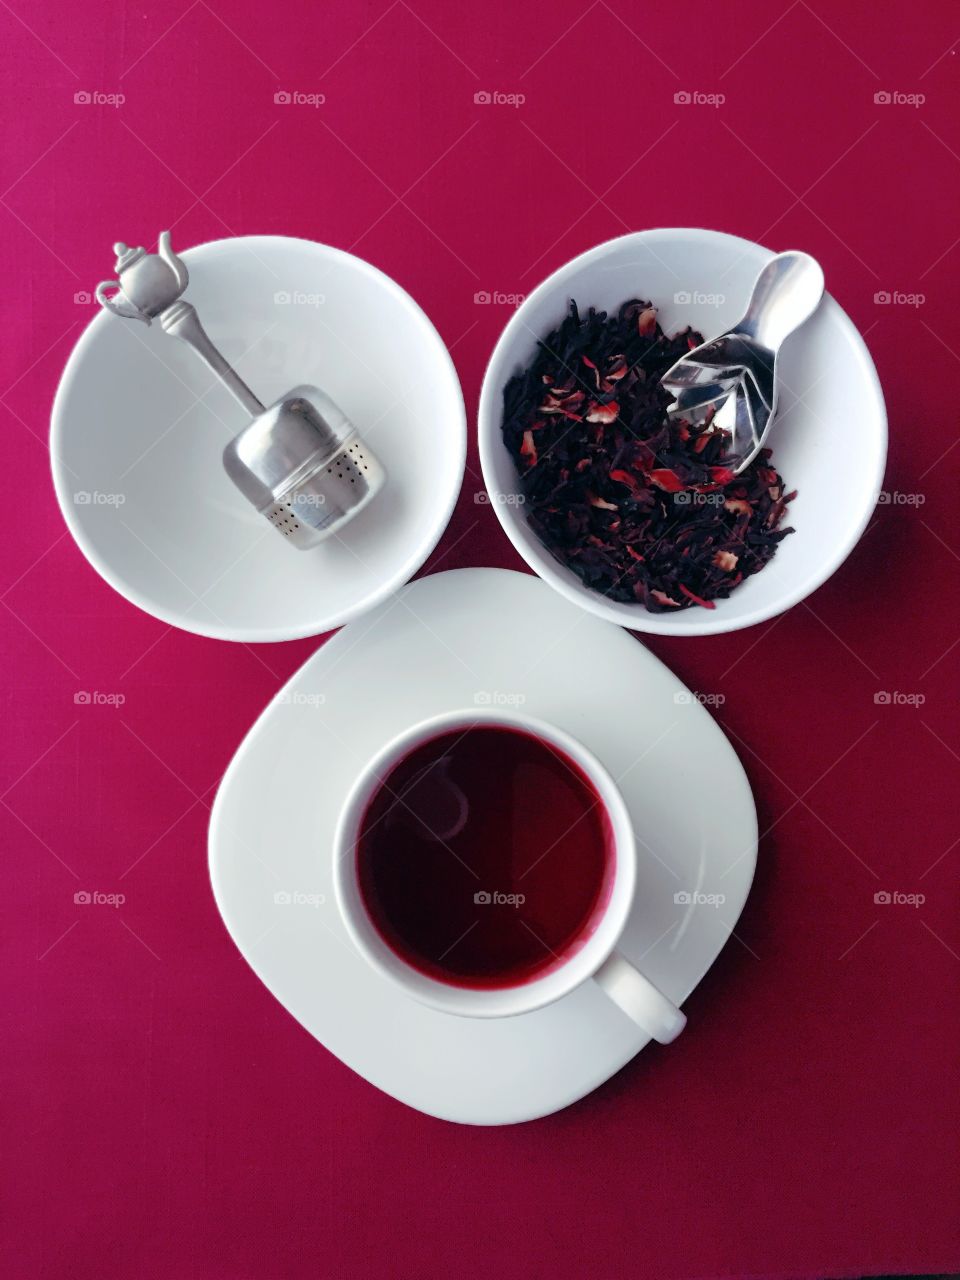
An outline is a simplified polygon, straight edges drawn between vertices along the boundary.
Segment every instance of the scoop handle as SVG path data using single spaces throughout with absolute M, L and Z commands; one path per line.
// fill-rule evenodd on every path
M 252 417 L 263 412 L 265 406 L 241 378 L 209 338 L 200 321 L 195 308 L 187 302 L 179 300 L 162 312 L 159 318 L 163 330 L 187 343 L 207 364 L 236 399 Z
M 801 251 L 788 251 L 775 256 L 765 265 L 756 281 L 746 313 L 736 330 L 752 337 L 771 352 L 776 352 L 786 337 L 810 317 L 822 299 L 824 288 L 823 272 L 818 262 L 811 256 Z

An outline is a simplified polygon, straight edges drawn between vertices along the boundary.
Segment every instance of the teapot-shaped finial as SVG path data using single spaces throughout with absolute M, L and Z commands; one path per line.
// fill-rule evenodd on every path
M 95 290 L 96 299 L 108 310 L 121 317 L 141 320 L 149 325 L 152 319 L 172 305 L 186 289 L 189 279 L 186 266 L 172 250 L 169 231 L 163 231 L 158 238 L 158 254 L 150 254 L 142 247 L 131 248 L 121 241 L 115 242 L 117 280 L 102 281 Z

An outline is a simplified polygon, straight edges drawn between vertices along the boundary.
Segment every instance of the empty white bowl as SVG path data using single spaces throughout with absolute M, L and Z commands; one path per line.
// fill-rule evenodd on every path
M 783 522 L 797 531 L 781 541 L 773 560 L 710 610 L 697 606 L 667 614 L 653 614 L 640 604 L 614 602 L 588 586 L 552 556 L 526 521 L 517 469 L 502 440 L 503 391 L 508 379 L 532 360 L 538 343 L 564 319 L 571 297 L 583 313 L 591 306 L 611 312 L 632 296 L 652 301 L 667 332 L 691 325 L 708 339 L 728 329 L 743 314 L 756 276 L 773 252 L 741 238 L 702 229 L 659 229 L 623 236 L 588 251 L 558 270 L 529 295 L 509 321 L 493 353 L 484 377 L 479 408 L 479 446 L 483 475 L 494 509 L 509 538 L 531 568 L 563 595 L 599 616 L 634 630 L 673 635 L 695 635 L 736 630 L 774 617 L 809 595 L 837 569 L 858 541 L 876 504 L 885 468 L 887 437 L 885 405 L 874 365 L 859 333 L 829 294 L 813 318 L 786 342 L 780 358 L 780 414 L 768 441 L 787 490 L 799 490 Z
M 201 635 L 247 642 L 288 640 L 327 631 L 370 609 L 411 578 L 435 546 L 446 526 L 461 486 L 466 446 L 465 410 L 457 374 L 443 342 L 421 309 L 394 281 L 358 258 L 315 242 L 268 236 L 217 241 L 182 252 L 191 276 L 185 298 L 195 305 L 211 338 L 266 405 L 297 384 L 317 384 L 342 407 L 383 463 L 388 477 L 384 491 L 335 538 L 308 552 L 293 549 L 236 489 L 222 467 L 221 450 L 247 422 L 243 411 L 188 346 L 152 326 L 101 313 L 91 322 L 69 358 L 55 401 L 50 435 L 54 484 L 69 530 L 94 568 L 125 598 L 167 623 Z M 113 256 L 104 244 L 105 278 Z

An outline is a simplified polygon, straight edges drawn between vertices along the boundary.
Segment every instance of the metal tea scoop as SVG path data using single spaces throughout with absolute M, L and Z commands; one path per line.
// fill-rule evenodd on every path
M 777 357 L 783 341 L 812 315 L 821 301 L 824 285 L 823 271 L 812 257 L 798 250 L 777 254 L 763 268 L 754 285 L 745 315 L 732 329 L 684 354 L 661 378 L 661 386 L 675 397 L 667 412 L 698 425 L 709 423 L 712 429 L 728 433 L 729 439 L 722 461 L 739 475 L 760 451 L 777 415 Z
M 297 386 L 266 408 L 207 337 L 194 307 L 180 298 L 190 280 L 184 262 L 172 252 L 169 231 L 159 236 L 157 255 L 120 243 L 115 244 L 117 280 L 101 282 L 96 289 L 97 300 L 112 314 L 150 324 L 155 317 L 166 332 L 181 339 L 196 351 L 253 419 L 223 450 L 223 464 L 231 480 L 260 513 L 297 549 L 310 549 L 337 532 L 375 496 L 385 483 L 385 470 L 342 410 L 322 390 L 309 385 Z

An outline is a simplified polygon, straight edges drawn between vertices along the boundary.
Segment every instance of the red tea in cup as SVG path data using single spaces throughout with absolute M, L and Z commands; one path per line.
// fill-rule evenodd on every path
M 361 900 L 381 939 L 405 962 L 424 975 L 455 986 L 484 989 L 516 986 L 533 980 L 565 962 L 589 938 L 606 907 L 614 877 L 615 853 L 611 824 L 603 801 L 585 772 L 558 747 L 524 730 L 496 724 L 479 724 L 442 733 L 418 744 L 386 770 L 362 816 L 356 840 L 357 876 Z

